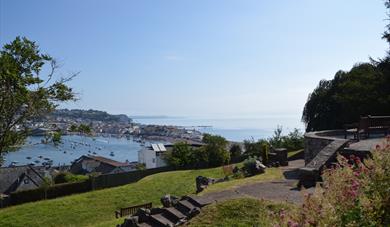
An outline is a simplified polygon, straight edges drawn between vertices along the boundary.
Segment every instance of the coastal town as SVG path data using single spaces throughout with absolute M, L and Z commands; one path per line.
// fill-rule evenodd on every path
M 201 139 L 202 133 L 192 128 L 187 128 L 183 126 L 161 125 L 149 125 L 137 123 L 127 116 L 125 115 L 111 115 L 103 111 L 89 110 L 73 110 L 61 109 L 38 119 L 28 122 L 27 126 L 31 131 L 31 135 L 40 136 L 53 132 L 59 132 L 63 135 L 78 134 L 87 134 L 92 136 L 109 135 L 120 137 L 131 136 L 135 137 L 138 141 L 151 140 L 173 142 L 177 140 L 200 141 Z M 76 128 L 81 125 L 85 125 L 89 128 L 88 132 L 81 132 L 77 130 L 72 130 L 72 128 Z
M 390 0 L 352 1 L 234 1 L 229 0 L 203 1 L 70 1 L 64 0 L 0 1 L 0 227 L 174 227 L 178 226 L 199 227 L 258 227 L 390 227 Z

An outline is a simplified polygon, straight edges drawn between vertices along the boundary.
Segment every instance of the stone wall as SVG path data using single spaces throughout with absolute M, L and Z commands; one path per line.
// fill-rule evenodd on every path
M 304 154 L 305 164 L 308 164 L 321 150 L 334 141 L 339 140 L 345 140 L 343 139 L 344 131 L 342 130 L 326 130 L 328 131 L 323 131 L 309 132 L 304 135 L 305 139 L 304 150 Z

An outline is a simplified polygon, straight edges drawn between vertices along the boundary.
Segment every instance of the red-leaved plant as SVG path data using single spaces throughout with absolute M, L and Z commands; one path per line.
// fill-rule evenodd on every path
M 279 215 L 279 222 L 274 226 L 286 226 L 290 227 L 307 226 L 390 226 L 390 136 L 386 140 L 382 145 L 377 145 L 375 150 L 372 151 L 372 157 L 364 160 L 364 163 L 358 157 L 351 155 L 348 159 L 340 155 L 337 158 L 338 164 L 332 168 L 325 170 L 322 175 L 324 182 L 317 186 L 313 194 L 306 194 L 302 206 L 295 210 L 288 213 L 282 211 Z

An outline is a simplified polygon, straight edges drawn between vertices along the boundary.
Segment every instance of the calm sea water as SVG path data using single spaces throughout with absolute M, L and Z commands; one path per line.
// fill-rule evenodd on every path
M 304 130 L 304 126 L 299 116 L 265 116 L 267 117 L 249 118 L 204 118 L 170 117 L 159 117 L 137 118 L 133 118 L 135 122 L 146 124 L 169 125 L 183 126 L 189 128 L 195 128 L 202 132 L 220 135 L 232 141 L 242 141 L 246 139 L 256 139 L 267 138 L 271 136 L 278 125 L 283 126 L 283 132 L 287 133 L 295 128 L 299 128 L 302 132 Z M 200 126 L 211 126 L 209 127 L 198 127 Z
M 35 165 L 41 165 L 41 163 L 45 161 L 44 158 L 50 158 L 55 166 L 64 164 L 69 165 L 74 160 L 85 154 L 97 155 L 123 162 L 127 160 L 130 161 L 138 161 L 138 152 L 141 148 L 140 144 L 131 140 L 125 138 L 105 137 L 88 137 L 71 135 L 73 136 L 62 136 L 62 143 L 55 147 L 52 143 L 46 144 L 42 144 L 40 140 L 44 137 L 29 137 L 26 144 L 20 149 L 14 152 L 10 152 L 4 156 L 5 160 L 2 166 L 7 166 L 13 162 L 17 161 L 17 165 L 24 165 L 36 161 L 40 162 Z M 113 152 L 114 156 L 110 156 L 111 152 Z M 42 155 L 42 159 L 38 157 Z M 31 157 L 31 159 L 27 159 L 27 157 Z

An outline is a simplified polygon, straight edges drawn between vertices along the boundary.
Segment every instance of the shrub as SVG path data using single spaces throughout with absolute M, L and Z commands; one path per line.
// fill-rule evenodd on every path
M 288 221 L 296 226 L 390 226 L 390 140 L 389 138 L 384 146 L 377 146 L 376 150 L 372 151 L 372 158 L 361 162 L 359 158 L 352 155 L 348 159 L 342 156 L 338 156 L 338 164 L 332 168 L 324 171 L 323 176 L 324 181 L 322 187 L 318 185 L 314 193 L 305 196 L 305 200 L 301 208 L 299 213 L 291 213 L 287 219 L 281 219 L 281 225 L 286 227 Z
M 264 163 L 268 163 L 269 157 L 269 153 L 270 145 L 268 141 L 263 139 L 262 140 L 258 140 L 256 143 L 254 140 L 246 140 L 244 141 L 245 151 L 246 156 L 249 157 L 253 156 L 260 157 L 262 162 Z
M 301 149 L 303 149 L 304 145 L 304 138 L 303 133 L 299 131 L 301 130 L 295 128 L 295 129 L 284 136 L 282 134 L 283 129 L 282 126 L 277 126 L 277 130 L 276 128 L 272 137 L 268 139 L 268 141 L 269 145 L 275 148 L 285 148 L 289 151 L 293 151 Z
M 257 157 L 253 156 L 255 157 L 250 157 L 245 160 L 244 159 L 243 166 L 244 166 L 243 168 L 246 173 L 246 175 L 251 176 L 264 172 L 265 171 L 261 168 L 259 168 L 258 163 L 259 162 L 257 158 Z
M 69 172 L 61 172 L 57 174 L 56 174 L 54 178 L 54 183 L 57 184 L 66 183 L 81 182 L 85 181 L 89 179 L 89 177 L 84 175 L 75 175 Z

